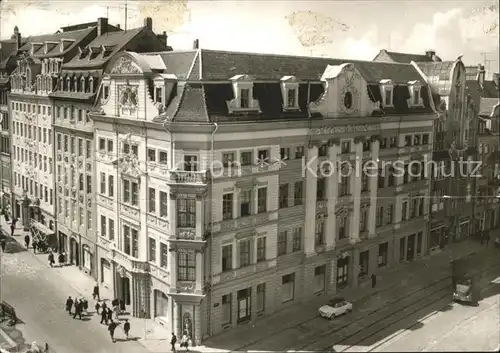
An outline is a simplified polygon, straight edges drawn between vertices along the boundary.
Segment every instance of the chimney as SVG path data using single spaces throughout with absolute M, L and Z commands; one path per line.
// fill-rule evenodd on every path
M 97 23 L 97 36 L 101 36 L 105 34 L 108 30 L 108 19 L 106 18 L 98 18 Z
M 11 35 L 11 39 L 15 40 L 16 45 L 16 49 L 19 50 L 19 47 L 20 49 L 22 43 L 21 42 L 21 34 L 19 31 L 19 27 L 18 29 L 17 24 L 14 28 L 14 32 L 12 36 Z
M 168 48 L 168 37 L 165 30 L 164 32 L 163 30 L 163 33 L 157 35 L 157 39 L 161 42 L 163 42 Z
M 425 54 L 428 58 L 433 59 L 434 55 L 435 57 L 436 52 L 435 50 L 429 49 L 430 50 L 426 50 Z
M 494 81 L 497 88 L 498 89 L 500 89 L 499 80 L 500 73 L 493 73 L 493 81 Z
M 199 49 L 199 39 L 195 39 L 193 43 L 193 49 Z
M 151 17 L 146 17 L 144 20 L 144 26 L 149 28 L 152 32 L 153 28 L 153 22 Z
M 482 88 L 485 78 L 485 69 L 483 65 L 479 64 L 478 65 L 478 71 L 477 78 L 478 82 L 481 86 Z

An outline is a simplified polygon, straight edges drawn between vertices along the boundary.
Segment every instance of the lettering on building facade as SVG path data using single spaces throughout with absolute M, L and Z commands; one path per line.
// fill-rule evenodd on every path
M 308 132 L 312 135 L 323 135 L 327 134 L 346 133 L 366 132 L 375 131 L 380 131 L 380 124 L 365 124 L 363 125 L 358 125 L 336 126 L 323 126 L 319 128 L 313 128 Z

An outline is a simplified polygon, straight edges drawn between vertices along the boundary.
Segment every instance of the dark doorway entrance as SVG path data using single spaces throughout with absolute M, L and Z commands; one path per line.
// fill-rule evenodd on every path
M 120 283 L 119 288 L 119 299 L 122 299 L 125 303 L 126 305 L 130 305 L 131 301 L 130 294 L 130 281 L 128 277 L 124 276 L 119 278 Z

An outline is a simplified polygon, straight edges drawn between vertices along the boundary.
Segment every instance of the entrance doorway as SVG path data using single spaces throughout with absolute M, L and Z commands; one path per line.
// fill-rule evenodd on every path
M 165 320 L 167 319 L 168 315 L 168 298 L 166 294 L 159 290 L 154 290 L 154 316 L 157 317 L 162 317 L 164 321 Z
M 413 234 L 408 237 L 406 256 L 406 260 L 408 261 L 412 261 L 414 259 L 415 249 L 415 244 L 416 236 L 417 235 Z
M 67 245 L 67 235 L 61 232 L 59 232 L 59 250 L 63 252 L 67 252 L 68 250 Z
M 77 241 L 73 238 L 71 238 L 70 245 L 70 262 L 72 265 L 79 266 L 79 247 Z
M 21 211 L 21 207 L 19 203 L 17 201 L 15 204 L 15 212 L 14 217 L 18 218 L 22 218 Z
M 111 265 L 107 259 L 101 258 L 101 281 L 107 288 L 112 287 L 112 278 Z
M 130 279 L 126 276 L 119 276 L 118 281 L 118 291 L 117 289 L 118 298 L 124 301 L 126 305 L 130 305 L 131 301 L 130 294 Z

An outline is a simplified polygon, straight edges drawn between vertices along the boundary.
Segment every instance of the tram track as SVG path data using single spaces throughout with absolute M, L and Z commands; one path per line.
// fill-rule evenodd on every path
M 343 337 L 334 344 L 331 343 L 321 349 L 321 351 L 330 351 L 334 345 L 342 345 L 346 343 L 342 350 L 335 350 L 341 352 L 345 352 L 357 346 L 361 346 L 363 342 L 368 340 L 385 330 L 389 330 L 392 327 L 413 316 L 419 316 L 420 311 L 424 315 L 430 311 L 438 311 L 442 310 L 450 305 L 450 289 L 449 284 L 446 287 L 432 292 L 428 295 L 403 307 L 402 310 L 398 309 L 394 312 L 384 316 L 356 331 Z M 493 269 L 499 269 L 500 262 L 481 270 L 487 272 Z M 496 284 L 490 284 L 481 291 L 484 292 L 494 287 Z M 383 342 L 372 347 L 367 351 L 372 351 L 386 342 Z M 356 321 L 344 326 L 344 328 L 357 323 Z M 309 345 L 303 345 L 300 350 L 304 350 Z M 428 305 L 421 304 L 429 301 Z M 431 297 L 435 299 L 429 303 Z M 336 330 L 328 334 L 334 333 L 340 330 Z M 397 336 L 394 336 L 390 338 L 392 340 Z M 358 338 L 355 336 L 361 336 Z

